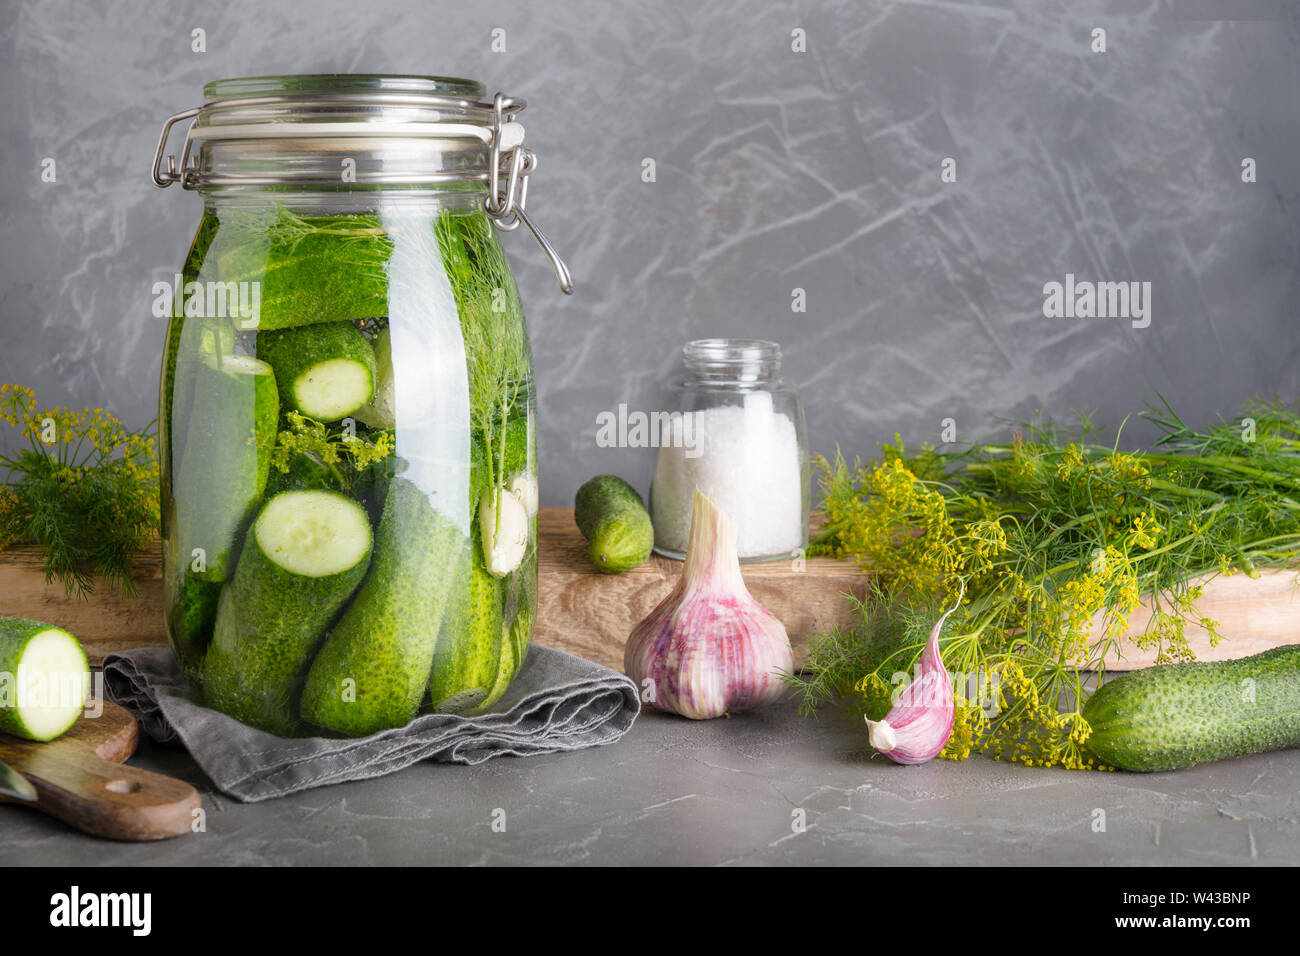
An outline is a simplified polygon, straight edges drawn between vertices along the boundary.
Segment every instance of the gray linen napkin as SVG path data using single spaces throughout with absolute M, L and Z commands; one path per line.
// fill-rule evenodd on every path
M 250 727 L 198 703 L 169 650 L 152 647 L 107 654 L 103 667 L 107 695 L 134 714 L 147 734 L 161 743 L 182 743 L 219 790 L 243 802 L 256 802 L 323 785 L 386 775 L 424 759 L 474 765 L 501 755 L 523 756 L 581 749 L 615 742 L 628 730 L 640 710 L 636 686 L 629 678 L 605 667 L 552 648 L 532 646 L 519 674 L 491 713 L 474 717 L 439 714 L 423 714 L 406 726 L 355 739 L 283 738 Z

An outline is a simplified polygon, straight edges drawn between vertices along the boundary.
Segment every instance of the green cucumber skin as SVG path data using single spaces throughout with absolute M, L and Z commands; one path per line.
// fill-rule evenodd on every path
M 365 335 L 352 322 L 331 322 L 287 329 L 260 331 L 257 337 L 257 357 L 273 367 L 279 389 L 282 407 L 297 409 L 307 416 L 326 421 L 336 421 L 354 414 L 366 406 L 373 396 L 378 373 L 374 350 Z M 310 375 L 313 367 L 330 360 L 346 360 L 364 366 L 369 375 L 370 390 L 356 397 L 353 407 L 338 415 L 322 416 L 312 409 L 300 407 L 294 388 L 302 376 Z
M 213 632 L 222 585 L 182 571 L 174 591 L 169 588 L 167 593 L 175 593 L 177 597 L 168 615 L 168 628 L 172 646 L 188 673 L 199 673 Z
M 199 368 L 209 359 L 221 360 L 235 354 L 236 332 L 228 320 L 220 319 L 173 317 L 168 342 L 170 389 L 164 380 L 164 413 L 169 439 L 162 444 L 163 449 L 169 449 L 174 469 L 168 474 L 179 474 L 179 464 L 183 458 L 188 425 L 194 410 L 195 384 Z M 190 670 L 199 667 L 211 635 L 220 589 L 219 582 L 208 581 L 189 570 L 190 551 L 177 548 L 175 553 L 165 553 L 165 573 L 170 578 L 166 593 L 179 595 L 168 613 L 168 626 L 173 648 Z M 165 542 L 169 541 L 174 518 L 171 511 L 164 514 L 163 533 Z M 169 489 L 166 498 L 176 505 Z M 165 543 L 164 552 L 172 550 Z M 174 430 L 172 421 L 181 427 Z
M 462 585 L 468 560 L 468 537 L 451 520 L 434 509 L 426 495 L 410 481 L 399 477 L 389 483 L 387 498 L 375 540 L 374 554 L 368 575 L 311 666 L 302 698 L 302 715 L 313 725 L 348 735 L 362 735 L 405 725 L 415 716 L 426 689 L 440 627 L 452 589 Z M 354 680 L 355 700 L 345 699 L 345 680 Z
M 475 539 L 468 581 L 451 598 L 437 642 L 429 679 L 430 699 L 435 711 L 460 713 L 482 704 L 495 685 L 500 664 L 503 629 L 503 581 L 496 578 L 487 571 L 480 542 Z M 464 696 L 475 690 L 483 691 L 475 699 L 467 700 Z M 447 703 L 459 698 L 453 706 Z
M 239 223 L 237 213 L 224 221 L 214 240 L 212 250 L 221 281 L 260 281 L 260 306 L 256 327 L 259 332 L 322 323 L 378 318 L 388 314 L 388 287 L 386 265 L 394 248 L 388 236 L 354 232 L 349 235 L 347 217 L 291 217 L 282 210 L 269 214 L 259 210 L 253 213 L 253 223 Z M 264 236 L 282 231 L 290 235 L 299 221 L 311 226 L 324 225 L 330 232 L 311 231 L 290 241 L 266 243 Z
M 279 493 L 291 490 L 339 490 L 337 480 L 330 470 L 315 454 L 308 452 L 296 452 L 288 459 L 288 471 L 281 471 L 277 466 L 270 469 L 266 490 L 267 499 Z
M 159 433 L 160 465 L 163 473 L 169 473 L 179 464 L 183 436 L 173 433 L 172 422 L 187 422 L 189 415 L 188 404 L 193 392 L 193 378 L 177 372 L 181 354 L 190 352 L 192 341 L 185 341 L 185 330 L 188 323 L 205 324 L 211 320 L 197 318 L 188 320 L 182 315 L 175 315 L 177 305 L 173 302 L 173 315 L 169 322 L 164 352 L 162 373 L 160 377 L 160 410 Z M 217 219 L 206 212 L 197 230 L 182 270 L 182 284 L 198 279 L 204 261 L 217 230 Z M 178 418 L 174 413 L 178 398 L 185 406 Z M 232 331 L 231 344 L 233 345 L 233 327 L 223 322 Z
M 528 548 L 519 567 L 500 580 L 487 572 L 480 541 L 474 541 L 472 569 L 467 587 L 453 596 L 439 636 L 429 683 L 430 702 L 435 711 L 474 714 L 483 713 L 502 696 L 518 670 L 532 635 L 532 609 L 536 601 L 538 565 L 535 517 Z M 525 416 L 511 420 L 505 428 L 503 473 L 509 477 L 529 470 L 532 458 L 529 422 Z M 478 433 L 472 439 L 471 515 L 487 485 L 484 445 Z M 475 703 L 469 692 L 478 689 L 487 694 Z M 442 706 L 451 699 L 455 706 Z
M 285 737 L 299 732 L 298 699 L 311 659 L 332 620 L 361 583 L 372 560 L 373 539 L 362 560 L 339 574 L 312 578 L 292 573 L 267 556 L 258 543 L 254 527 L 248 533 L 233 578 L 222 590 L 212 637 L 203 666 L 205 697 L 212 706 L 248 724 Z M 359 508 L 350 498 L 337 496 Z
M 75 637 L 61 628 L 29 619 L 9 617 L 0 617 L 0 675 L 16 675 L 20 661 L 28 643 L 40 633 L 50 630 L 62 631 L 81 651 L 81 657 L 85 671 L 89 675 L 89 665 L 82 647 Z M 10 707 L 0 700 L 0 732 L 32 740 L 41 740 L 29 731 L 16 707 Z
M 196 372 L 193 412 L 187 426 L 188 442 L 202 444 L 203 454 L 186 455 L 176 476 L 174 495 L 177 506 L 177 551 L 173 559 L 188 573 L 209 581 L 223 582 L 233 568 L 242 533 L 263 495 L 269 474 L 271 452 L 277 436 L 279 401 L 273 373 L 242 375 L 220 371 L 217 360 L 205 361 Z M 206 569 L 202 572 L 189 571 L 194 548 L 204 549 Z
M 169 424 L 169 448 L 173 466 L 177 468 L 183 457 L 187 433 L 185 427 L 192 415 L 198 369 L 209 358 L 223 358 L 236 353 L 236 333 L 232 324 L 224 319 L 174 317 L 169 330 L 168 350 L 170 357 L 171 388 L 165 393 L 164 413 Z M 172 430 L 171 422 L 181 426 L 179 430 Z
M 1300 645 L 1289 645 L 1237 660 L 1160 665 L 1124 674 L 1103 685 L 1087 701 L 1082 711 L 1092 730 L 1086 747 L 1098 758 L 1120 769 L 1141 772 L 1181 769 L 1221 759 L 1300 746 Z
M 506 579 L 504 591 L 504 630 L 499 652 L 499 660 L 495 683 L 484 700 L 471 710 L 472 714 L 485 713 L 502 697 L 521 668 L 531 639 L 534 619 L 537 584 L 537 549 L 531 546 L 520 567 Z
M 355 413 L 355 418 L 368 427 L 381 430 L 392 430 L 396 428 L 394 374 L 392 364 L 391 333 L 386 324 L 370 342 L 376 368 L 373 393 L 370 402 Z
M 612 475 L 602 475 L 591 479 L 578 489 L 575 499 L 575 521 L 588 543 L 588 556 L 599 570 L 606 573 L 620 573 L 640 566 L 649 556 L 654 546 L 654 532 L 649 514 L 639 494 L 624 480 Z

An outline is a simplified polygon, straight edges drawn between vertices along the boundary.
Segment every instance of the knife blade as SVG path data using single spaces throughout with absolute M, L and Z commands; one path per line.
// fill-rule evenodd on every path
M 27 802 L 37 802 L 38 794 L 35 788 L 26 778 L 4 762 L 0 760 L 0 794 L 18 799 Z

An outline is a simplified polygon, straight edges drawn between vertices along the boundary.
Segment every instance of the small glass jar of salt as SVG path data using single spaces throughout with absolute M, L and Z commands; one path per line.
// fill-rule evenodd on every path
M 689 342 L 683 348 L 684 376 L 672 386 L 672 409 L 662 436 L 650 496 L 650 510 L 655 533 L 655 551 L 670 558 L 683 558 L 689 538 L 694 492 L 697 488 L 736 520 L 739 557 L 744 561 L 775 560 L 795 556 L 808 545 L 809 469 L 804 437 L 804 417 L 795 387 L 780 378 L 781 347 L 775 342 L 745 339 L 706 339 Z

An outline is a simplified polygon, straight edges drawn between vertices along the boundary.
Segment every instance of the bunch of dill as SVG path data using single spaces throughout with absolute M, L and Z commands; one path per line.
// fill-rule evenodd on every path
M 1078 768 L 1094 765 L 1085 750 L 1088 728 L 1080 712 L 1087 695 L 1083 672 L 1103 669 L 1126 640 L 1156 651 L 1159 662 L 1194 659 L 1185 627 L 1199 624 L 1218 643 L 1218 626 L 1195 609 L 1207 575 L 1246 572 L 1300 562 L 1300 414 L 1280 402 L 1249 404 L 1238 419 L 1196 432 L 1163 402 L 1143 414 L 1162 431 L 1149 452 L 1120 452 L 1119 436 L 1105 445 L 1087 416 L 1069 429 L 1041 421 L 1022 425 L 1007 444 L 980 443 L 944 454 L 928 448 L 909 454 L 898 439 L 876 461 L 849 466 L 842 456 L 819 460 L 826 527 L 810 550 L 855 559 L 874 580 L 866 600 L 857 602 L 854 624 L 818 635 L 810 644 L 809 674 L 792 676 L 806 713 L 832 699 L 845 699 L 876 717 L 886 710 L 899 674 L 912 670 L 938 607 L 955 598 L 960 580 L 966 581 L 966 598 L 942 640 L 944 663 L 959 676 L 957 725 L 945 756 L 960 758 L 975 750 L 1026 763 Z M 1154 611 L 1144 633 L 1129 634 L 1129 617 L 1145 598 Z
M 0 420 L 18 429 L 26 445 L 10 455 L 0 454 L 0 466 L 7 470 L 6 482 L 0 488 L 0 549 L 16 543 L 31 543 L 43 548 L 46 581 L 60 580 L 69 596 L 87 597 L 93 590 L 95 573 L 124 596 L 135 594 L 131 573 L 132 560 L 156 540 L 159 518 L 159 475 L 153 434 L 132 432 L 102 409 L 39 408 L 32 389 L 10 384 L 0 386 Z

